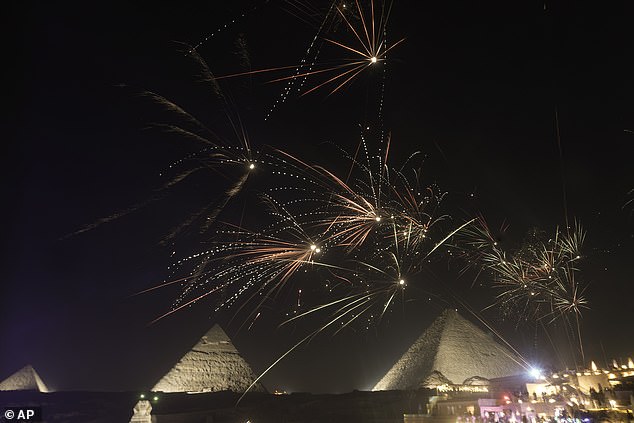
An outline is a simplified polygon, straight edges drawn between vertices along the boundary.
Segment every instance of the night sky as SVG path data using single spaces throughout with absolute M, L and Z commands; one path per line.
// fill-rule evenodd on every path
M 148 126 L 166 120 L 165 112 L 137 94 L 144 89 L 157 92 L 196 114 L 221 133 L 229 128 L 220 109 L 203 87 L 179 43 L 196 44 L 237 17 L 236 22 L 202 45 L 198 51 L 217 75 L 237 71 L 247 59 L 253 69 L 297 64 L 316 31 L 290 2 L 209 2 L 192 5 L 149 2 L 112 4 L 36 2 L 11 9 L 13 24 L 5 55 L 8 128 L 5 132 L 3 271 L 0 301 L 0 378 L 32 363 L 52 389 L 133 390 L 149 388 L 218 319 L 256 372 L 263 370 L 309 331 L 315 320 L 277 329 L 283 305 L 248 331 L 228 312 L 215 317 L 211 300 L 147 326 L 149 322 L 169 309 L 179 290 L 174 287 L 138 296 L 130 295 L 166 280 L 173 258 L 203 249 L 204 241 L 193 228 L 166 247 L 159 240 L 188 215 L 201 196 L 221 196 L 228 186 L 228 176 L 211 172 L 130 214 L 77 235 L 67 236 L 104 217 L 154 197 L 165 167 L 192 151 L 192 145 Z M 383 125 L 392 133 L 394 160 L 403 160 L 415 149 L 427 154 L 424 177 L 446 191 L 451 214 L 460 221 L 481 214 L 494 226 L 510 225 L 503 242 L 517 245 L 530 227 L 551 230 L 565 223 L 565 210 L 588 230 L 581 274 L 591 303 L 582 320 L 587 357 L 596 361 L 634 355 L 631 261 L 634 250 L 634 176 L 631 153 L 634 142 L 634 38 L 631 15 L 621 2 L 527 2 L 522 6 L 491 2 L 415 2 L 395 0 L 388 32 L 390 41 L 406 38 L 388 57 Z M 324 333 L 280 363 L 262 380 L 270 390 L 338 392 L 370 388 L 445 307 L 455 307 L 468 316 L 457 297 L 479 312 L 494 301 L 493 291 L 472 283 L 473 274 L 459 275 L 460 263 L 440 260 L 416 277 L 435 297 L 414 296 L 380 325 L 366 332 Z M 224 85 L 255 146 L 271 145 L 337 170 L 337 154 L 325 141 L 354 151 L 359 140 L 359 126 L 377 125 L 375 91 L 383 76 L 368 71 L 343 90 L 328 97 L 327 89 L 286 100 L 266 122 L 264 118 L 284 84 L 266 84 L 267 77 L 235 79 Z M 494 308 L 480 313 L 536 364 L 551 365 L 547 343 L 533 328 L 502 321 Z M 257 213 L 257 203 L 240 199 L 228 209 Z M 556 136 L 555 113 L 559 117 L 560 147 Z M 344 54 L 330 46 L 323 56 Z M 314 2 L 321 11 L 329 4 Z

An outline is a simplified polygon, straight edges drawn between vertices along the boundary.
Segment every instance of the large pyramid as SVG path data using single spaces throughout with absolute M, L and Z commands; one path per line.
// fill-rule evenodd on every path
M 433 323 L 414 343 L 376 385 L 372 390 L 403 390 L 429 387 L 428 381 L 432 379 L 441 379 L 456 384 L 461 384 L 470 377 L 477 376 L 488 379 L 519 374 L 525 371 L 520 358 L 505 347 L 495 341 L 478 327 L 459 315 L 456 311 L 447 309 Z
M 241 356 L 222 328 L 216 324 L 202 337 L 194 347 L 181 358 L 178 362 L 151 390 L 157 392 L 188 392 L 193 393 L 223 391 L 245 392 L 256 378 L 251 368 Z M 264 387 L 258 382 L 251 391 L 265 391 Z
M 0 384 L 0 391 L 32 390 L 42 392 L 48 392 L 48 389 L 33 367 L 31 365 L 27 365 L 4 380 Z

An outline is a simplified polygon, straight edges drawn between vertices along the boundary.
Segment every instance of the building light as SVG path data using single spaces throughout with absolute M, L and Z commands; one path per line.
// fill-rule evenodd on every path
M 531 368 L 529 374 L 535 379 L 541 378 L 541 370 L 537 368 Z

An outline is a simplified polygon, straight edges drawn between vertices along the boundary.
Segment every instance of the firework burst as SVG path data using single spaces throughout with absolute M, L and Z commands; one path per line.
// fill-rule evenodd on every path
M 371 0 L 365 6 L 359 0 L 332 2 L 324 13 L 300 2 L 287 2 L 288 6 L 287 11 L 294 10 L 291 14 L 305 21 L 314 21 L 315 16 L 323 13 L 323 17 L 319 22 L 317 31 L 298 64 L 252 70 L 216 76 L 215 80 L 284 73 L 288 75 L 269 78 L 267 82 L 272 83 L 287 82 L 279 98 L 266 114 L 267 120 L 278 105 L 285 102 L 291 93 L 298 92 L 302 96 L 321 89 L 327 89 L 330 95 L 343 89 L 367 69 L 378 66 L 386 60 L 389 52 L 404 41 L 404 38 L 388 45 L 387 27 L 392 6 L 391 2 L 382 2 L 378 4 Z M 333 59 L 321 60 L 325 44 L 334 47 Z M 308 80 L 314 81 L 307 85 Z
M 270 184 L 259 197 L 258 205 L 251 212 L 257 214 L 258 229 L 248 230 L 241 225 L 227 222 L 226 229 L 218 230 L 211 249 L 196 253 L 178 262 L 172 267 L 173 275 L 183 286 L 181 295 L 166 316 L 213 294 L 217 294 L 216 311 L 231 308 L 247 312 L 247 320 L 255 321 L 264 310 L 276 309 L 263 305 L 289 296 L 278 295 L 283 291 L 305 286 L 306 301 L 286 302 L 292 320 L 320 311 L 339 322 L 337 332 L 356 323 L 366 328 L 380 321 L 399 299 L 405 299 L 407 286 L 413 285 L 425 289 L 418 276 L 429 258 L 452 236 L 470 223 L 441 225 L 444 221 L 451 222 L 450 216 L 438 214 L 444 193 L 438 193 L 435 187 L 422 185 L 419 171 L 411 156 L 406 165 L 397 170 L 388 166 L 388 151 L 372 154 L 363 137 L 355 155 L 342 152 L 350 165 L 345 177 L 321 166 L 312 165 L 286 152 L 275 150 L 261 155 L 257 165 L 262 177 L 258 179 Z
M 491 285 L 497 292 L 495 306 L 499 307 L 506 316 L 520 320 L 538 322 L 544 325 L 558 321 L 564 322 L 574 333 L 578 340 L 580 353 L 583 359 L 580 323 L 583 310 L 589 308 L 589 303 L 584 294 L 586 288 L 577 276 L 582 258 L 581 252 L 585 238 L 585 230 L 578 224 L 565 232 L 557 228 L 552 236 L 535 230 L 531 232 L 521 248 L 512 252 L 507 252 L 501 247 L 484 221 L 480 220 L 479 224 L 470 227 L 460 234 L 463 250 L 470 263 L 491 276 Z

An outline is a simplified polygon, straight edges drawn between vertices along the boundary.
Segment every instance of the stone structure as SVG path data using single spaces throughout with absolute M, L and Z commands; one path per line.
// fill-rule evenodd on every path
M 135 406 L 133 410 L 133 415 L 129 423 L 152 423 L 152 415 L 151 417 L 152 406 L 148 400 L 140 400 Z
M 48 389 L 33 367 L 29 364 L 16 372 L 0 383 L 0 391 L 29 390 L 43 392 L 48 392 Z
M 497 342 L 478 327 L 461 316 L 454 310 L 447 309 L 434 322 L 415 342 L 376 385 L 373 390 L 399 390 L 416 389 L 424 387 L 436 387 L 427 383 L 433 381 L 448 381 L 458 385 L 475 376 L 488 379 L 519 374 L 526 371 L 520 358 L 508 349 Z
M 229 338 L 220 326 L 216 324 L 202 337 L 194 347 L 181 358 L 179 362 L 151 389 L 156 392 L 185 392 L 194 393 L 224 391 L 245 392 L 257 377 L 247 363 L 241 356 Z M 263 392 L 265 388 L 258 382 L 251 390 Z

